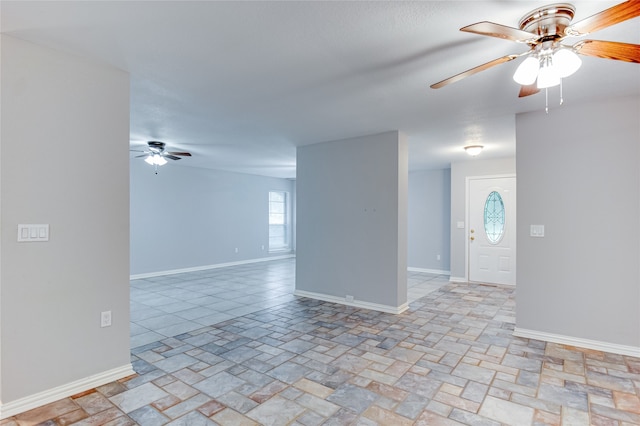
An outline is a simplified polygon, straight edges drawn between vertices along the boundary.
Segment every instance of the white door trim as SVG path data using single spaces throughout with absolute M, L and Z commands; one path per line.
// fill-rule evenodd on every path
M 470 195 L 470 181 L 473 180 L 494 179 L 499 178 L 516 178 L 516 173 L 508 173 L 506 174 L 485 175 L 475 176 L 466 176 L 465 179 L 465 277 L 465 281 L 469 282 L 469 246 L 468 229 L 470 222 L 470 207 L 469 203 Z

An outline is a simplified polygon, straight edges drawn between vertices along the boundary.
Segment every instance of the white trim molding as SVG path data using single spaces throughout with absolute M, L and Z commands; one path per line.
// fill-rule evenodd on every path
M 50 403 L 103 385 L 135 374 L 131 364 L 126 365 L 94 375 L 60 386 L 6 403 L 0 403 L 0 420 L 19 414 Z
M 640 347 L 631 346 L 580 338 L 549 333 L 532 330 L 524 329 L 516 327 L 513 333 L 514 336 L 519 337 L 532 339 L 571 346 L 611 353 L 628 356 L 636 357 L 640 357 Z
M 428 269 L 413 267 L 409 267 L 406 269 L 410 272 L 414 272 L 425 273 L 441 275 L 450 275 L 450 271 L 432 269 Z
M 305 291 L 296 289 L 293 294 L 296 296 L 303 297 L 335 303 L 360 308 L 394 314 L 400 314 L 407 310 L 409 306 L 407 302 L 397 307 L 389 305 L 385 305 L 363 301 L 356 300 L 350 301 L 345 300 L 345 298 L 319 293 Z
M 200 266 L 170 270 L 130 275 L 130 280 L 149 278 L 163 276 L 192 272 L 214 269 L 240 265 L 284 259 L 294 258 L 295 254 L 291 253 L 291 254 L 252 259 L 240 261 L 231 262 L 209 265 Z
M 449 281 L 451 282 L 460 283 L 464 283 L 468 282 L 467 278 L 465 277 L 456 277 L 450 276 Z

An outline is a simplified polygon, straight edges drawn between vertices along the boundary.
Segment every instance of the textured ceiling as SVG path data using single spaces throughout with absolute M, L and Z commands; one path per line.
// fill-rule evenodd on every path
M 523 14 L 546 3 L 522 1 L 424 2 L 294 2 L 89 1 L 63 2 L 1 1 L 1 33 L 80 55 L 124 70 L 131 74 L 131 144 L 135 147 L 149 140 L 165 140 L 170 150 L 190 150 L 194 155 L 171 165 L 206 167 L 280 177 L 295 177 L 295 146 L 400 129 L 409 139 L 410 169 L 448 168 L 451 162 L 466 160 L 462 147 L 470 143 L 486 145 L 482 158 L 513 156 L 515 152 L 515 113 L 544 109 L 544 93 L 518 100 L 518 86 L 510 79 L 520 61 L 509 62 L 435 91 L 428 85 L 502 55 L 525 52 L 528 46 L 504 40 L 460 32 L 459 28 L 483 19 L 515 27 Z M 584 57 L 582 69 L 564 81 L 565 105 L 615 96 L 640 95 L 640 64 Z M 640 21 L 638 17 L 588 36 L 595 39 L 640 43 Z M 575 22 L 619 2 L 578 2 Z M 551 115 L 558 106 L 558 89 L 550 90 Z M 565 39 L 571 45 L 578 39 Z

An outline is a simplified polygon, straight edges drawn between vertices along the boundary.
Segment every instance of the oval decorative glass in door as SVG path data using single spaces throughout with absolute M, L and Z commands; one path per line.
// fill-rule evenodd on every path
M 505 210 L 502 198 L 498 192 L 492 191 L 487 197 L 484 209 L 484 228 L 488 241 L 492 244 L 498 244 L 504 235 L 505 227 Z

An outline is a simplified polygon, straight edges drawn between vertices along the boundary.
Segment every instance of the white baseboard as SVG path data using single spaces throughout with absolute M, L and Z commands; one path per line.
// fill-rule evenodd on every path
M 192 272 L 214 269 L 247 264 L 283 259 L 294 258 L 296 254 L 288 254 L 269 257 L 252 259 L 225 263 L 209 265 L 178 269 L 130 275 L 130 280 L 149 278 L 163 276 Z
M 346 301 L 345 298 L 319 293 L 305 291 L 296 289 L 293 294 L 300 297 L 305 297 L 339 304 L 377 311 L 394 314 L 400 314 L 408 309 L 408 303 L 405 303 L 397 307 L 389 305 L 385 305 L 363 301 L 354 300 L 351 302 Z
M 449 280 L 450 282 L 463 283 L 468 282 L 468 279 L 465 277 L 456 277 L 450 276 Z
M 135 374 L 131 364 L 126 365 L 91 376 L 60 386 L 6 403 L 0 403 L 0 420 L 10 417 L 53 402 L 106 384 Z
M 413 267 L 409 267 L 406 269 L 410 272 L 416 272 L 433 274 L 442 275 L 450 275 L 450 271 L 432 269 L 428 269 Z
M 612 353 L 622 355 L 636 357 L 640 357 L 640 347 L 636 347 L 586 339 L 543 332 L 532 330 L 524 329 L 516 327 L 513 333 L 513 336 L 527 338 L 565 345 L 578 347 Z

